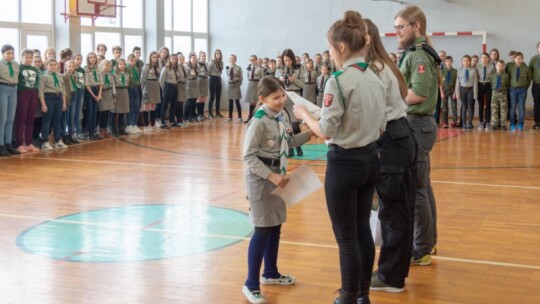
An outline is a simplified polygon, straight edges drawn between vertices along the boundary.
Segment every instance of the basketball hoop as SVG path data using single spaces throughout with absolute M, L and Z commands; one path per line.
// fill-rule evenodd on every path
M 74 17 L 84 17 L 92 19 L 92 25 L 95 25 L 95 20 L 99 17 L 105 17 L 110 18 L 112 24 L 116 16 L 117 8 L 122 8 L 126 6 L 117 5 L 117 0 L 64 0 L 64 12 L 60 14 L 63 15 L 66 23 L 69 18 Z

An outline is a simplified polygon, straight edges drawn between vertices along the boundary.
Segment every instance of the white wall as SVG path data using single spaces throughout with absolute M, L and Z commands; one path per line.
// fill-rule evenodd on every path
M 240 65 L 245 68 L 248 64 L 248 57 L 252 54 L 269 57 L 275 57 L 275 52 L 289 47 L 298 55 L 307 51 L 311 56 L 326 49 L 326 32 L 330 25 L 341 17 L 346 10 L 357 10 L 366 18 L 370 18 L 379 28 L 380 32 L 393 32 L 394 16 L 404 5 L 388 1 L 352 0 L 209 0 L 210 22 L 210 46 L 211 54 L 217 47 L 222 50 L 226 60 L 231 53 L 237 54 Z M 526 62 L 536 53 L 536 45 L 540 40 L 540 14 L 540 0 L 515 0 L 511 2 L 498 0 L 411 0 L 406 3 L 421 6 L 428 19 L 427 32 L 487 31 L 487 49 L 498 48 L 505 61 L 510 50 L 523 51 Z M 482 45 L 481 37 L 433 37 L 436 50 L 445 50 L 454 57 L 454 65 L 459 66 L 463 54 L 480 54 Z M 397 46 L 396 38 L 382 38 L 388 52 L 395 51 Z

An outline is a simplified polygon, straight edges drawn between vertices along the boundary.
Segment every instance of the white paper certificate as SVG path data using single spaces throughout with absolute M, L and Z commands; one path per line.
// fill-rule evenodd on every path
M 319 119 L 321 115 L 321 108 L 309 101 L 309 100 L 305 99 L 296 93 L 287 91 L 286 93 L 291 100 L 295 105 L 304 105 L 312 117 L 316 119 Z
M 301 165 L 289 175 L 289 181 L 284 188 L 277 188 L 270 194 L 276 195 L 283 199 L 290 208 L 322 187 L 322 183 L 314 171 L 308 165 Z

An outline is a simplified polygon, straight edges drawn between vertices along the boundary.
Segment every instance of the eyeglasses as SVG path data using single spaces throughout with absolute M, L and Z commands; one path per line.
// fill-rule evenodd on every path
M 397 31 L 402 31 L 405 27 L 410 26 L 413 24 L 411 23 L 403 25 L 394 25 L 394 30 Z

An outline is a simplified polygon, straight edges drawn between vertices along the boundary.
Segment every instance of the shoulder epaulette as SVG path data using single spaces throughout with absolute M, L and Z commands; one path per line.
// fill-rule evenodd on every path
M 266 115 L 265 111 L 262 109 L 258 109 L 260 110 L 257 110 L 254 116 L 255 118 L 260 119 Z
M 339 76 L 344 72 L 342 70 L 338 70 L 340 71 L 337 71 L 331 74 L 333 75 L 333 76 L 337 78 Z

